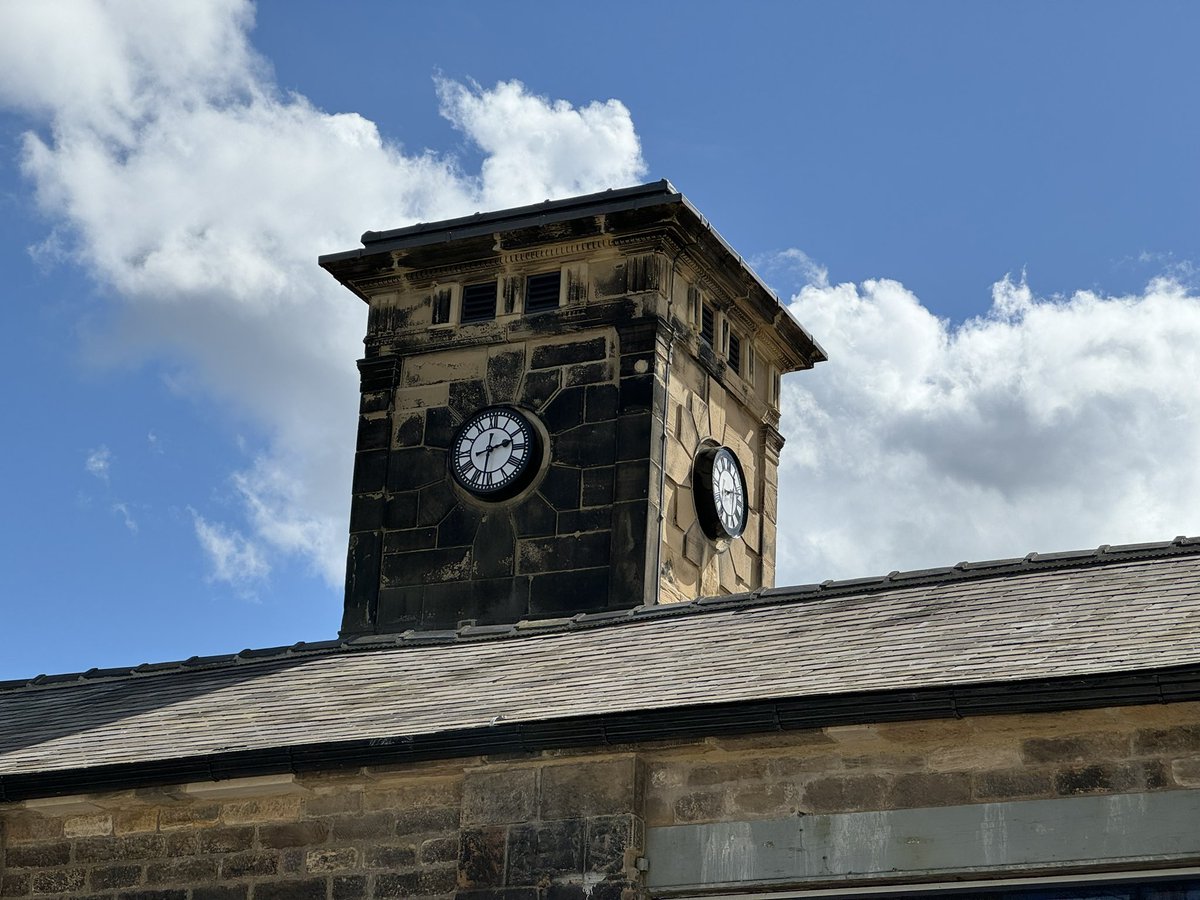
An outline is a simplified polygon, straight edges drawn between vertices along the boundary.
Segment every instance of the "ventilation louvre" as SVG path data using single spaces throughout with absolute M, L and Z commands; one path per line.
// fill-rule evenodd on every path
M 701 309 L 701 323 L 700 336 L 703 341 L 712 348 L 715 335 L 715 317 L 712 309 L 706 302 Z
M 559 308 L 561 276 L 560 270 L 528 276 L 526 285 L 525 312 L 529 313 Z
M 483 321 L 494 319 L 496 314 L 496 281 L 472 284 L 464 286 L 462 297 L 462 307 L 461 322 Z
M 742 373 L 741 364 L 741 344 L 740 339 L 735 332 L 731 332 L 729 336 L 728 354 L 727 359 L 729 368 L 740 375 Z

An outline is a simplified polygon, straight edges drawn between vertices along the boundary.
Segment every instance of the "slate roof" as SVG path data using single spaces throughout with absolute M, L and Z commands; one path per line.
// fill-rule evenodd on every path
M 1178 538 L 1172 542 L 1027 557 L 848 581 L 773 589 L 752 594 L 557 621 L 313 644 L 173 663 L 0 683 L 0 801 L 12 776 L 119 765 L 327 742 L 367 742 L 582 717 L 756 703 L 773 698 L 817 698 L 1098 675 L 1200 665 L 1200 538 Z

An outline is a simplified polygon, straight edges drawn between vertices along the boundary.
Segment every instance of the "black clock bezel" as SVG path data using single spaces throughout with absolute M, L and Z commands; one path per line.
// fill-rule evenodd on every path
M 736 539 L 744 533 L 748 519 L 749 507 L 749 491 L 744 472 L 736 453 L 729 447 L 717 445 L 702 447 L 694 459 L 692 478 L 692 492 L 699 522 L 704 533 L 713 540 L 719 541 Z M 738 528 L 733 532 L 727 529 L 717 507 L 714 494 L 713 473 L 717 458 L 723 453 L 728 454 L 737 472 L 743 491 L 743 510 Z
M 479 409 L 461 423 L 452 436 L 447 455 L 447 468 L 453 482 L 475 500 L 490 502 L 496 502 L 509 499 L 521 493 L 534 480 L 541 469 L 544 455 L 542 433 L 529 413 L 514 406 L 500 404 Z M 519 469 L 509 480 L 494 487 L 482 487 L 468 481 L 461 472 L 457 463 L 459 443 L 472 425 L 488 416 L 497 413 L 501 413 L 522 423 L 522 428 L 526 435 L 528 448 L 525 458 Z

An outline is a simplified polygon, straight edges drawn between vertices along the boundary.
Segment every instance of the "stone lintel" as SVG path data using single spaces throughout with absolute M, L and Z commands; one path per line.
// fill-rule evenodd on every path
M 1200 789 L 1149 793 L 1094 796 L 792 817 L 780 819 L 647 828 L 648 887 L 655 893 L 685 893 L 700 889 L 766 887 L 785 884 L 802 885 L 964 879 L 988 875 L 1049 873 L 1126 866 L 1130 868 L 1190 863 L 1200 860 Z
M 64 815 L 81 814 L 101 812 L 104 808 L 87 795 L 68 795 L 64 796 L 29 799 L 23 802 L 24 808 L 36 814 L 55 817 Z
M 237 778 L 212 782 L 195 782 L 183 785 L 176 793 L 180 798 L 195 799 L 239 799 L 286 795 L 304 795 L 311 794 L 310 790 L 297 782 L 293 774 L 285 774 Z

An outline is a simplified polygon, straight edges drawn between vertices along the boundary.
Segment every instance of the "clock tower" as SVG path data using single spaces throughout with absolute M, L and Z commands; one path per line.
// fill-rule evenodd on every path
M 320 264 L 369 305 L 353 488 L 343 636 L 488 625 L 627 609 L 647 604 L 752 590 L 773 585 L 781 373 L 808 368 L 826 357 L 820 347 L 683 196 L 665 182 L 363 235 L 363 248 L 321 257 Z

